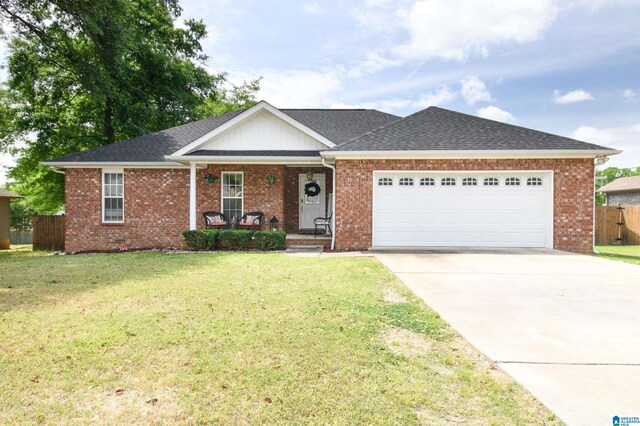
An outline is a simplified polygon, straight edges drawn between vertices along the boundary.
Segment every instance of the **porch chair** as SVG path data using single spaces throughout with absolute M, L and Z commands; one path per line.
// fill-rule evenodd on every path
M 238 229 L 255 230 L 259 231 L 261 229 L 262 221 L 264 215 L 263 212 L 249 212 L 243 215 L 238 224 Z
M 205 229 L 227 229 L 229 226 L 229 222 L 225 215 L 221 212 L 210 211 L 202 214 L 205 220 Z
M 319 217 L 314 220 L 314 238 L 317 238 L 318 232 L 319 229 L 323 229 L 326 234 L 327 229 L 330 235 L 332 235 L 331 223 L 333 211 L 331 209 L 327 217 Z

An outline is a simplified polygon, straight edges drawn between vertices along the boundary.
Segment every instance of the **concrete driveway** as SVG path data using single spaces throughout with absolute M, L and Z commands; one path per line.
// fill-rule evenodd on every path
M 551 250 L 520 250 L 439 252 L 413 254 L 379 253 L 375 256 L 479 350 L 526 388 L 561 419 L 571 425 L 611 425 L 612 416 L 640 416 L 640 266 Z

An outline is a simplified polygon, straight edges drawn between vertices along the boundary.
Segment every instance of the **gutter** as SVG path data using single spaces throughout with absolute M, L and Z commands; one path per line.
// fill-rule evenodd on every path
M 617 155 L 623 151 L 613 149 L 569 150 L 562 150 L 557 150 L 387 150 L 340 151 L 334 150 L 321 151 L 320 154 L 323 158 L 344 159 L 444 159 L 509 159 L 518 158 L 522 159 L 543 158 L 595 158 L 601 156 Z
M 594 254 L 599 254 L 599 252 L 596 248 L 596 234 L 595 236 L 596 228 L 596 207 L 595 186 L 596 182 L 597 170 L 596 171 L 597 166 L 605 164 L 610 158 L 605 155 L 596 157 L 594 165 L 594 189 L 593 204 L 593 208 L 592 239 L 592 250 Z
M 323 156 L 322 160 L 322 164 L 326 167 L 332 169 L 332 194 L 333 198 L 332 203 L 332 228 L 331 251 L 335 250 L 335 237 L 336 231 L 335 222 L 336 214 L 335 216 L 336 204 L 336 170 L 335 166 L 327 163 L 325 158 Z

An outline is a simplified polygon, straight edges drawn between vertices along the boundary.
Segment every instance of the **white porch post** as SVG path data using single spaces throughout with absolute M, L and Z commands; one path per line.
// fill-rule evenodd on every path
M 189 229 L 191 230 L 195 230 L 197 226 L 196 217 L 196 164 L 191 162 L 190 167 L 190 185 L 189 210 L 190 214 Z

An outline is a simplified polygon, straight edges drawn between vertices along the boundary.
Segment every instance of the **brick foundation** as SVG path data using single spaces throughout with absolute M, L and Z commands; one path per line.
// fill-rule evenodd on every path
M 574 252 L 584 253 L 592 251 L 593 187 L 593 159 L 497 159 L 493 160 L 338 160 L 336 164 L 336 250 L 363 250 L 371 247 L 372 235 L 372 225 L 370 220 L 353 220 L 353 218 L 370 218 L 372 214 L 372 175 L 374 170 L 554 170 L 554 248 Z

